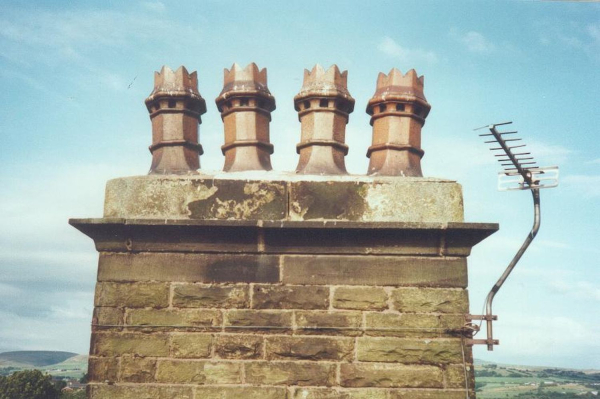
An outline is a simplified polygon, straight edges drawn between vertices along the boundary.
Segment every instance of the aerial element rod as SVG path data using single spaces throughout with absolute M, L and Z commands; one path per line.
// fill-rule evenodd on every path
M 525 145 L 510 147 L 506 144 L 507 140 L 503 139 L 501 133 L 496 130 L 496 126 L 510 124 L 513 122 L 506 122 L 500 124 L 490 125 L 489 129 L 495 140 L 501 146 L 498 148 L 493 148 L 492 150 L 503 149 L 508 159 L 509 158 L 523 178 L 528 185 L 531 186 L 533 182 L 532 183 L 531 173 L 527 171 L 519 165 L 519 163 L 516 157 L 517 156 L 512 153 L 511 148 L 524 147 Z M 513 140 L 515 139 L 508 139 Z

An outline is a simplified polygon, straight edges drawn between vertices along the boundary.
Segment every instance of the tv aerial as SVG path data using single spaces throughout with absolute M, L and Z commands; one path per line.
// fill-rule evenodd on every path
M 530 152 L 521 149 L 527 145 L 518 143 L 521 139 L 516 137 L 517 131 L 498 131 L 496 127 L 512 124 L 512 122 L 504 122 L 484 126 L 473 130 L 489 129 L 489 133 L 482 134 L 478 136 L 492 138 L 484 143 L 493 145 L 490 150 L 496 152 L 495 156 L 505 170 L 498 173 L 498 187 L 499 191 L 520 190 L 530 190 L 533 197 L 534 221 L 532 229 L 519 249 L 501 276 L 488 294 L 485 301 L 485 315 L 467 315 L 468 321 L 479 320 L 479 325 L 471 323 L 469 326 L 474 336 L 479 332 L 482 321 L 486 322 L 487 339 L 470 339 L 466 342 L 471 345 L 480 344 L 487 345 L 487 350 L 492 352 L 494 345 L 499 345 L 499 340 L 493 338 L 493 322 L 499 318 L 493 314 L 492 307 L 494 298 L 529 246 L 539 231 L 541 221 L 540 198 L 540 189 L 558 187 L 558 166 L 544 167 L 539 167 Z

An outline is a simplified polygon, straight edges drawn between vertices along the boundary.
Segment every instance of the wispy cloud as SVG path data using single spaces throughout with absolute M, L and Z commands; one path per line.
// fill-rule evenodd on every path
M 454 177 L 463 178 L 471 174 L 473 166 L 499 166 L 495 158 L 491 156 L 484 145 L 473 141 L 460 138 L 459 134 L 440 137 L 428 144 L 427 149 L 429 154 L 436 154 L 427 158 L 428 168 L 433 168 L 435 173 L 441 172 L 440 176 L 449 175 Z M 528 141 L 527 146 L 535 158 L 539 165 L 545 166 L 565 164 L 574 151 L 561 145 L 536 140 Z
M 574 152 L 574 151 L 566 147 L 556 144 L 544 142 L 537 140 L 527 140 L 527 146 L 540 166 L 546 166 L 566 163 Z
M 93 288 L 95 280 L 97 258 L 92 241 L 67 224 L 68 218 L 86 215 L 101 215 L 104 181 L 119 175 L 135 174 L 137 168 L 133 165 L 130 169 L 108 164 L 64 164 L 39 174 L 40 165 L 18 165 L 0 178 L 2 201 L 0 216 L 10 228 L 0 229 L 0 336 L 0 352 L 7 350 L 32 349 L 67 350 L 86 353 L 89 343 L 89 324 L 93 306 Z M 44 193 L 44 205 L 40 206 L 39 192 Z M 52 334 L 40 332 L 52 330 Z
M 91 50 L 103 46 L 132 46 L 139 39 L 164 42 L 176 37 L 200 37 L 199 32 L 194 28 L 151 13 L 129 12 L 89 9 L 91 10 L 65 11 L 14 12 L 0 18 L 0 38 L 27 46 L 46 46 L 56 49 L 62 49 Z
M 533 356 L 538 357 L 540 353 L 547 352 L 548 347 L 553 349 L 551 359 L 557 359 L 563 357 L 569 357 L 573 354 L 593 353 L 600 349 L 600 344 L 597 339 L 597 329 L 592 326 L 567 317 L 548 317 L 539 315 L 508 313 L 503 316 L 503 322 L 511 331 L 501 337 L 504 342 L 503 348 L 507 348 L 514 353 L 515 358 L 527 358 Z M 586 361 L 593 361 L 590 355 L 590 359 L 582 359 L 582 363 Z
M 378 50 L 390 57 L 396 58 L 399 62 L 419 62 L 436 63 L 438 59 L 437 55 L 432 51 L 428 51 L 420 49 L 413 49 L 405 47 L 401 45 L 391 38 L 385 35 L 381 40 L 377 46 Z
M 463 33 L 459 32 L 457 29 L 453 28 L 450 32 L 450 36 L 456 41 L 463 45 L 469 52 L 484 54 L 488 54 L 496 50 L 496 45 L 491 42 L 482 34 L 476 31 L 470 31 Z
M 550 240 L 545 240 L 539 239 L 536 241 L 536 245 L 540 247 L 554 249 L 569 249 L 572 247 L 568 244 L 563 242 Z
M 597 158 L 593 160 L 587 162 L 587 164 L 600 164 L 600 158 Z
M 0 282 L 0 298 L 2 297 L 9 298 L 13 298 L 17 295 L 22 293 L 22 291 L 20 288 L 7 284 Z
M 166 8 L 165 4 L 160 1 L 145 1 L 141 3 L 142 6 L 152 11 L 159 12 L 163 12 L 167 9 Z
M 586 198 L 596 198 L 600 197 L 600 175 L 566 175 L 562 180 L 562 184 L 569 187 L 572 190 Z
M 40 66 L 47 68 L 47 73 L 59 69 L 64 76 L 79 77 L 79 82 L 85 85 L 88 76 L 92 76 L 106 87 L 123 91 L 127 86 L 127 79 L 120 76 L 116 70 L 112 69 L 110 59 L 98 59 L 104 54 L 126 53 L 133 54 L 138 53 L 142 54 L 146 45 L 158 44 L 173 48 L 181 46 L 181 37 L 193 37 L 195 42 L 201 41 L 202 33 L 196 28 L 171 19 L 161 12 L 166 8 L 162 2 L 146 2 L 135 11 L 122 11 L 90 9 L 68 10 L 70 11 L 7 9 L 0 18 L 0 57 L 7 61 L 4 74 L 10 73 L 30 86 L 40 86 L 39 82 L 29 77 L 36 73 L 34 68 Z M 75 68 L 77 72 L 73 74 L 63 72 L 69 68 Z
M 588 301 L 600 301 L 600 286 L 594 284 L 588 281 L 583 281 L 569 282 L 562 280 L 555 280 L 550 283 L 550 287 L 560 294 L 567 295 L 578 299 L 582 299 Z
M 545 46 L 552 47 L 552 46 L 565 49 L 569 48 L 580 51 L 586 54 L 591 58 L 600 61 L 600 23 L 590 24 L 583 24 L 579 22 L 572 21 L 568 24 L 562 23 L 558 23 L 555 21 L 544 21 L 538 24 L 540 29 L 539 36 L 540 43 Z

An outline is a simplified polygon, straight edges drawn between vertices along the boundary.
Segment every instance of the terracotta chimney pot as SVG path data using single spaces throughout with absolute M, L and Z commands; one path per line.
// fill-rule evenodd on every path
M 221 148 L 225 158 L 224 171 L 267 170 L 272 170 L 270 156 L 273 152 L 273 146 L 270 142 L 269 124 L 271 120 L 271 112 L 276 108 L 274 99 L 267 86 L 267 68 L 260 70 L 254 62 L 242 69 L 236 62 L 230 70 L 224 69 L 224 87 L 219 97 L 215 100 L 224 124 L 225 143 Z
M 431 108 L 423 93 L 424 77 L 417 77 L 417 73 L 412 69 L 403 75 L 398 69 L 393 68 L 388 75 L 379 73 L 376 92 L 369 102 L 366 111 L 371 117 L 370 123 L 373 127 L 373 141 L 366 154 L 370 159 L 367 175 L 402 176 L 422 176 L 420 161 L 425 152 L 421 148 L 421 129 Z
M 202 147 L 198 142 L 200 118 L 206 111 L 205 101 L 198 91 L 197 72 L 189 73 L 183 65 L 174 71 L 167 66 L 163 66 L 160 72 L 155 72 L 155 88 L 145 101 L 152 123 L 152 145 L 148 148 L 152 154 L 152 163 L 149 174 L 180 174 L 193 173 L 201 167 L 199 157 L 203 152 Z
M 347 89 L 347 70 L 341 73 L 337 65 L 332 65 L 326 72 L 318 63 L 311 71 L 305 70 L 303 85 L 300 91 L 294 98 L 294 102 L 301 124 L 301 141 L 297 146 L 297 151 L 300 155 L 299 162 L 295 172 L 305 174 L 347 174 L 344 159 L 348 152 L 348 147 L 345 143 L 345 130 L 350 114 L 353 110 L 355 101 L 350 95 Z

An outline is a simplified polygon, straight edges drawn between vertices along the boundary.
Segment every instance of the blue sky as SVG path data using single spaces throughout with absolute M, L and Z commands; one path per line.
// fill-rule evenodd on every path
M 543 220 L 540 234 L 496 299 L 495 311 L 500 317 L 494 330 L 501 343 L 493 353 L 477 347 L 475 357 L 498 362 L 600 369 L 600 249 L 598 232 L 600 195 L 600 111 L 600 4 L 579 2 L 499 1 L 304 1 L 300 2 L 148 1 L 0 1 L 0 132 L 2 138 L 0 188 L 0 350 L 49 349 L 87 353 L 97 258 L 92 241 L 66 224 L 69 217 L 101 217 L 105 181 L 114 177 L 146 174 L 150 164 L 151 125 L 143 102 L 153 88 L 153 72 L 164 64 L 198 71 L 199 89 L 209 106 L 200 128 L 205 154 L 201 159 L 203 170 L 218 170 L 224 163 L 219 148 L 223 141 L 222 124 L 214 102 L 222 87 L 223 68 L 253 62 L 268 69 L 269 87 L 278 104 L 272 116 L 273 168 L 292 171 L 297 161 L 295 150 L 301 132 L 292 100 L 302 84 L 303 70 L 319 63 L 326 67 L 334 63 L 348 72 L 349 91 L 357 101 L 347 129 L 349 172 L 364 175 L 369 160 L 364 155 L 372 138 L 365 106 L 374 91 L 377 74 L 396 67 L 405 72 L 413 67 L 425 77 L 425 94 L 433 107 L 423 130 L 424 175 L 456 179 L 463 185 L 467 222 L 499 222 L 502 229 L 477 247 L 469 261 L 471 311 L 478 312 L 487 292 L 521 244 L 532 224 L 530 193 L 496 191 L 497 164 L 472 128 L 512 119 L 541 165 L 560 165 L 560 188 L 542 191 Z

